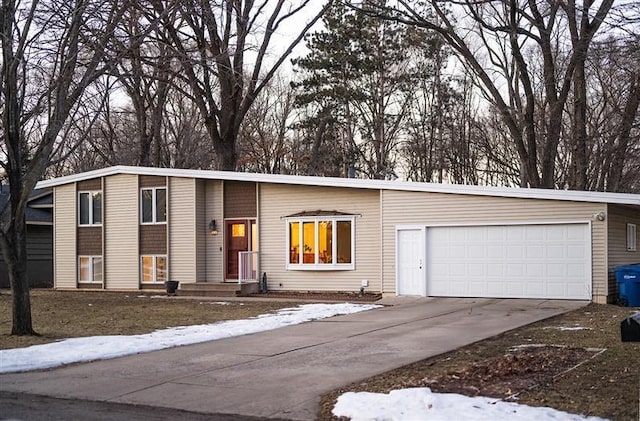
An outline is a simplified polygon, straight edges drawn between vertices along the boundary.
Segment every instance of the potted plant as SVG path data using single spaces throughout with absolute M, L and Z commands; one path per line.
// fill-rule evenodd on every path
M 174 281 L 165 281 L 165 285 L 167 293 L 167 295 L 171 295 L 169 296 L 175 295 L 179 284 L 179 281 L 172 280 Z

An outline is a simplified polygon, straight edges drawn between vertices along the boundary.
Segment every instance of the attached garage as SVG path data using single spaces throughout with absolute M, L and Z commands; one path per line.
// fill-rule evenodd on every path
M 398 230 L 398 294 L 403 295 L 423 295 L 443 297 L 541 298 L 556 299 L 592 299 L 590 225 L 586 223 L 563 223 L 559 224 L 520 224 L 498 225 L 444 226 Z M 423 237 L 424 246 L 411 247 L 408 242 L 409 237 L 416 244 L 416 236 Z

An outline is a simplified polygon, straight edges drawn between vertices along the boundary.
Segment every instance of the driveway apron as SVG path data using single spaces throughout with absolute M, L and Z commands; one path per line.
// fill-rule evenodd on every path
M 314 419 L 318 409 L 321 395 L 341 386 L 517 328 L 583 306 L 587 302 L 535 300 L 406 298 L 393 297 L 385 300 L 390 306 L 355 314 L 336 317 L 249 335 L 114 359 L 74 365 L 45 371 L 0 375 L 0 390 L 45 395 L 53 397 L 139 404 L 209 413 L 222 413 L 302 420 Z

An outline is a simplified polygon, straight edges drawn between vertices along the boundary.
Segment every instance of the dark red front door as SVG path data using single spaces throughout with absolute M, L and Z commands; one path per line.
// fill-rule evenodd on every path
M 247 220 L 231 220 L 225 221 L 226 229 L 226 249 L 227 253 L 226 266 L 226 279 L 238 279 L 239 268 L 238 253 L 239 251 L 249 251 L 249 238 L 250 232 L 248 222 Z

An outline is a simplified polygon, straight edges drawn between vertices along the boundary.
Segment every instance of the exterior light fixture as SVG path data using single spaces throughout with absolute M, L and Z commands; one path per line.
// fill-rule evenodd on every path
M 604 212 L 600 212 L 594 215 L 594 219 L 597 219 L 599 221 L 604 221 L 606 218 L 606 213 Z
M 215 219 L 214 219 L 210 221 L 209 226 L 209 231 L 210 235 L 214 235 L 212 236 L 218 235 L 218 230 Z

